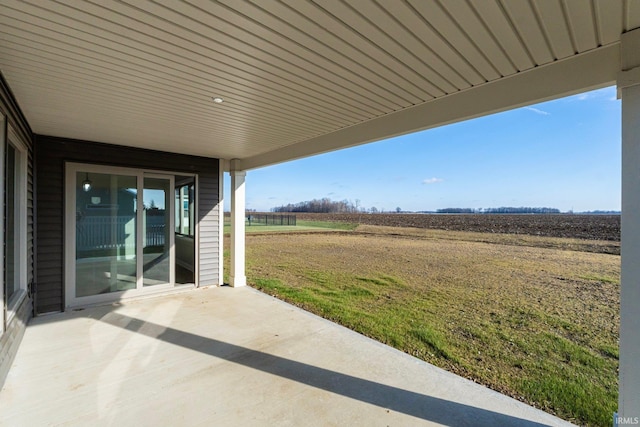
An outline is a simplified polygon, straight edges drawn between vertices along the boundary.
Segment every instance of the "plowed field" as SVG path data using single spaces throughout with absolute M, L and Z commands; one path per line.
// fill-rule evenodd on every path
M 301 220 L 345 222 L 349 223 L 398 227 L 408 227 L 460 231 L 482 232 L 572 238 L 595 240 L 620 241 L 620 215 L 505 215 L 461 214 L 456 215 L 444 214 L 326 214 L 296 213 L 297 218 Z

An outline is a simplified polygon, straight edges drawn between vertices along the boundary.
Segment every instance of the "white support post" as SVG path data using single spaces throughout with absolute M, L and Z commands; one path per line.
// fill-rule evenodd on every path
M 622 99 L 622 207 L 621 230 L 621 271 L 620 326 L 619 383 L 619 399 L 618 416 L 623 422 L 631 420 L 634 425 L 640 417 L 640 29 L 621 35 L 621 71 L 618 78 L 618 86 L 619 94 Z
M 234 165 L 232 160 L 231 173 L 231 226 L 230 259 L 230 285 L 234 287 L 246 286 L 245 265 L 245 182 L 246 172 L 235 170 Z
M 225 165 L 226 163 L 224 159 L 219 159 L 219 200 L 218 204 L 219 222 L 219 228 L 218 232 L 219 238 L 219 272 L 218 285 L 224 285 L 224 225 L 225 221 L 224 214 L 224 179 Z

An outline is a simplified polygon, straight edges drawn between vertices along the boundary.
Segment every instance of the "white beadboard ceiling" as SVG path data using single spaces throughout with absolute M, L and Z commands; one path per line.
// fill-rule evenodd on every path
M 640 26 L 640 0 L 162 0 L 55 0 L 0 0 L 0 68 L 35 133 L 236 160 L 235 167 L 252 168 L 411 132 L 611 84 L 619 69 L 619 35 Z M 220 105 L 211 100 L 218 96 L 225 99 Z

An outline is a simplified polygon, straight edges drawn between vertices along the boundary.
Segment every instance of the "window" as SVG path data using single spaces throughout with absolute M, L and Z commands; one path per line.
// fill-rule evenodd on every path
M 175 190 L 175 229 L 176 233 L 190 236 L 194 236 L 195 232 L 194 199 L 195 199 L 194 186 L 193 182 L 179 186 L 177 186 Z
M 4 277 L 5 286 L 4 293 L 4 301 L 8 311 L 7 322 L 11 319 L 22 298 L 26 295 L 27 283 L 27 245 L 26 226 L 27 218 L 26 205 L 27 157 L 25 148 L 11 127 L 9 127 L 8 139 L 4 147 Z
M 5 142 L 6 119 L 4 115 L 0 111 L 0 174 L 3 178 L 4 183 L 4 176 L 3 171 L 4 162 L 2 161 L 3 157 Z M 0 314 L 0 336 L 4 332 L 5 326 L 6 301 L 4 298 L 4 285 L 7 281 L 3 280 L 3 285 L 0 286 L 0 300 L 2 303 L 2 314 Z M 4 227 L 0 227 L 0 234 L 3 243 L 0 247 L 0 259 L 4 259 L 4 237 L 5 233 L 4 231 Z M 2 278 L 4 279 L 4 265 L 3 268 L 2 273 Z

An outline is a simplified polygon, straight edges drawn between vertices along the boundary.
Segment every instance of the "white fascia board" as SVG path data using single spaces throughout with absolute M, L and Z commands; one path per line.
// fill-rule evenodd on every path
M 248 170 L 350 147 L 445 125 L 579 93 L 615 84 L 620 68 L 619 42 L 562 60 L 503 78 L 370 120 L 327 134 L 303 141 L 262 154 L 237 160 L 236 167 L 240 170 Z

